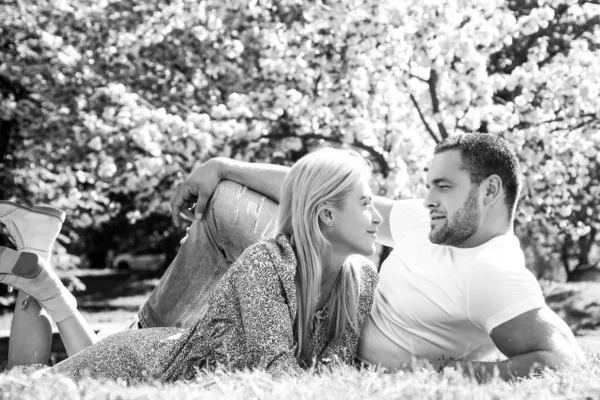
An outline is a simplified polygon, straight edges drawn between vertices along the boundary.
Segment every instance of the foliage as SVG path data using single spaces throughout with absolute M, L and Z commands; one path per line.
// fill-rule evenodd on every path
M 498 134 L 513 142 L 521 156 L 526 182 L 516 230 L 540 266 L 532 265 L 538 274 L 552 276 L 546 265 L 560 259 L 570 273 L 574 264 L 592 264 L 591 252 L 600 224 L 599 146 L 600 88 L 600 5 L 584 0 L 465 0 L 375 1 L 223 0 L 219 1 L 61 0 L 30 2 L 10 0 L 0 6 L 0 118 L 2 133 L 2 195 L 32 202 L 47 202 L 69 210 L 71 217 L 67 230 L 74 249 L 99 245 L 84 240 L 90 229 L 100 236 L 110 220 L 141 221 L 152 215 L 166 215 L 174 184 L 198 164 L 217 154 L 252 161 L 291 163 L 323 141 L 359 149 L 370 157 L 378 174 L 380 193 L 395 197 L 421 196 L 424 192 L 423 175 L 434 144 L 446 136 L 465 131 Z M 164 219 L 147 236 L 178 236 Z M 131 236 L 118 235 L 100 248 L 131 244 Z

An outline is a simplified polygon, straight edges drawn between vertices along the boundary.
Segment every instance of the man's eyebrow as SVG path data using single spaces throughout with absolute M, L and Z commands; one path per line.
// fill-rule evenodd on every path
M 454 184 L 454 181 L 450 179 L 445 177 L 440 177 L 442 178 L 437 178 L 433 179 L 430 183 L 427 183 L 427 186 L 432 185 L 438 185 L 442 183 L 447 183 Z

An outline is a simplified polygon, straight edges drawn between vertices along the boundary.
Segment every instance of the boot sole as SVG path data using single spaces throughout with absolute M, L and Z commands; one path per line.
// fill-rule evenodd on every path
M 13 202 L 0 200 L 0 207 L 3 205 L 20 209 L 30 212 L 43 215 L 52 217 L 58 219 L 62 224 L 66 218 L 66 212 L 60 209 L 54 207 L 41 205 L 37 205 L 30 207 L 23 206 L 19 204 Z

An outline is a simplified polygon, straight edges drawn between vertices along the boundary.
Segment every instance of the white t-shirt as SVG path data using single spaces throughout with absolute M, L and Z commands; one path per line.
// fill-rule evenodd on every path
M 395 247 L 383 264 L 371 314 L 364 325 L 358 350 L 358 358 L 366 362 L 394 368 L 411 361 L 412 356 L 434 360 L 448 357 L 464 360 L 480 360 L 497 350 L 489 335 L 493 328 L 527 311 L 546 306 L 538 281 L 525 266 L 524 257 L 517 238 L 513 233 L 499 236 L 477 247 L 464 249 L 448 246 L 432 244 L 427 237 L 430 231 L 428 211 L 419 200 L 401 200 L 394 205 L 391 212 L 390 225 Z

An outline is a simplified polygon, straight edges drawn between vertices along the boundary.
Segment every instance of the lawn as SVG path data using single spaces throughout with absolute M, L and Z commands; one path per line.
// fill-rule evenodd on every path
M 577 332 L 588 335 L 577 337 L 589 360 L 586 366 L 567 371 L 551 372 L 529 379 L 513 383 L 496 381 L 480 384 L 463 377 L 459 373 L 446 370 L 443 375 L 427 369 L 411 372 L 385 373 L 376 371 L 358 370 L 349 367 L 319 374 L 310 372 L 298 377 L 274 377 L 261 372 L 239 372 L 235 373 L 219 372 L 206 374 L 195 381 L 164 385 L 155 382 L 128 386 L 123 382 L 86 380 L 76 383 L 64 377 L 54 376 L 32 377 L 14 370 L 0 374 L 0 399 L 206 399 L 248 398 L 275 399 L 339 398 L 358 399 L 366 398 L 383 399 L 397 398 L 418 399 L 496 399 L 500 398 L 523 399 L 557 398 L 561 399 L 600 398 L 600 336 L 595 308 L 599 304 L 596 298 L 600 292 L 598 284 L 586 285 L 562 285 L 557 288 L 554 284 L 543 287 L 548 301 L 574 328 L 588 328 Z M 78 295 L 80 304 L 87 318 L 94 323 L 118 322 L 132 315 L 155 284 L 157 280 L 136 278 L 124 280 L 122 285 L 112 285 L 116 289 L 111 295 L 92 293 Z M 0 320 L 0 329 L 9 327 L 10 315 L 5 315 Z M 101 284 L 100 280 L 86 280 L 89 289 Z M 582 309 L 588 310 L 587 315 Z
M 427 369 L 411 372 L 403 372 L 388 374 L 375 371 L 361 371 L 348 367 L 321 374 L 307 373 L 297 377 L 274 377 L 261 372 L 242 372 L 232 373 L 220 372 L 207 374 L 193 381 L 170 384 L 148 383 L 129 386 L 122 382 L 86 380 L 76 383 L 64 377 L 52 376 L 34 378 L 15 372 L 0 374 L 0 397 L 4 399 L 222 399 L 307 399 L 311 398 L 328 399 L 361 399 L 365 398 L 382 399 L 400 398 L 405 399 L 495 399 L 503 398 L 518 399 L 595 399 L 600 398 L 600 352 L 588 352 L 588 365 L 568 371 L 552 372 L 514 383 L 508 383 L 497 381 L 481 384 L 463 377 L 456 372 L 446 370 L 443 375 Z

